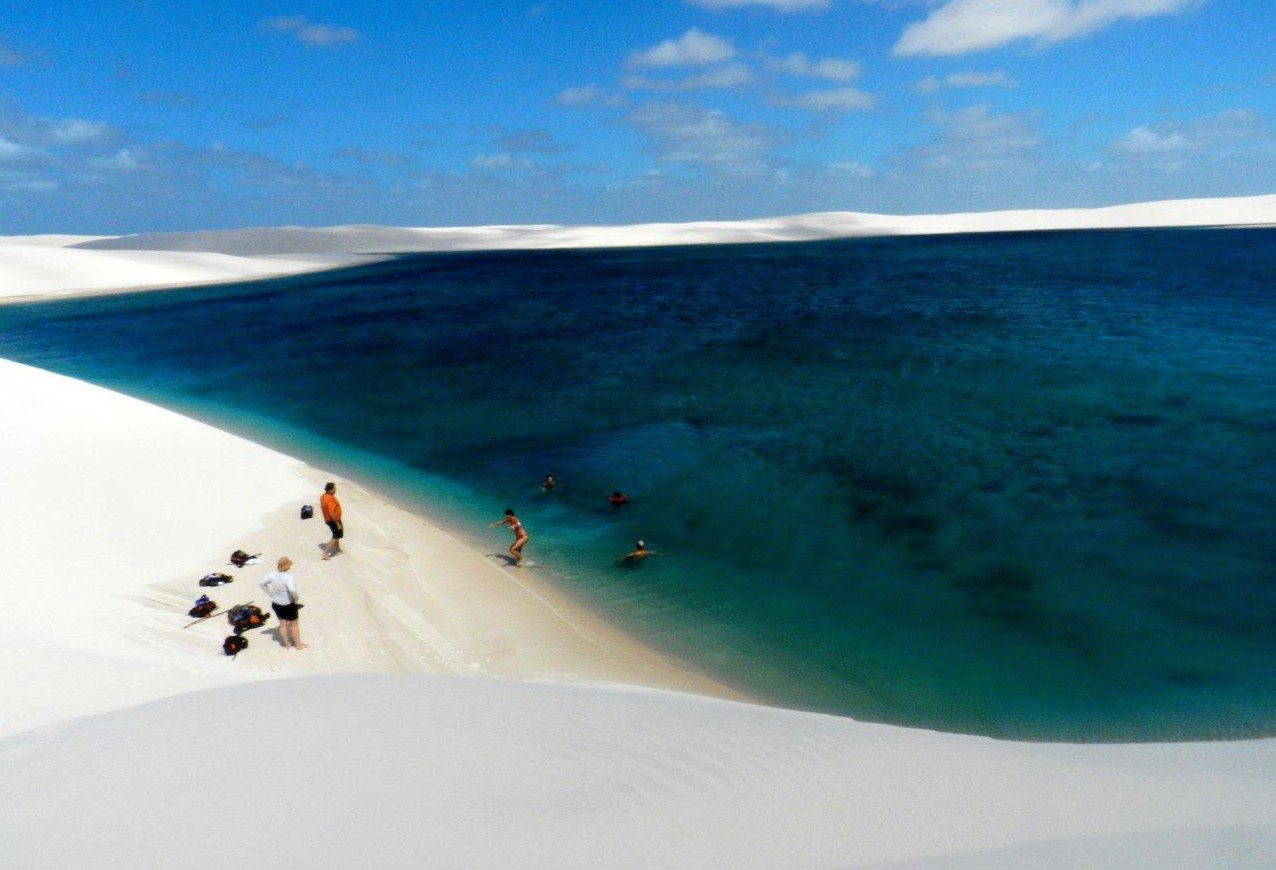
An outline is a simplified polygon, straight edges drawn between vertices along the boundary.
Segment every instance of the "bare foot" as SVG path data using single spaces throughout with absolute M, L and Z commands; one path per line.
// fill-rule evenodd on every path
M 308 644 L 302 643 L 297 643 L 292 649 L 303 650 L 308 648 Z

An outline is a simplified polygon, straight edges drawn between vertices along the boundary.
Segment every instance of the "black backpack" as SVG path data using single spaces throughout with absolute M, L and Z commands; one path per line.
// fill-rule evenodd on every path
M 262 625 L 269 618 L 269 614 L 264 613 L 256 604 L 243 604 L 233 606 L 228 612 L 228 620 L 236 636 L 245 631 Z
M 234 634 L 226 637 L 223 643 L 223 651 L 225 655 L 233 657 L 248 646 L 248 640 L 238 634 Z
M 235 567 L 243 567 L 249 560 L 257 558 L 260 554 L 255 554 L 251 555 L 242 550 L 236 549 L 231 555 L 229 560 Z
M 312 518 L 314 514 L 314 510 L 312 505 L 306 504 L 301 507 L 300 512 L 300 518 L 304 520 Z
M 189 613 L 190 617 L 203 618 L 209 616 L 217 609 L 217 603 L 205 595 L 201 595 L 195 602 Z
M 199 585 L 208 587 L 222 585 L 233 581 L 233 576 L 215 572 L 206 575 L 199 580 Z

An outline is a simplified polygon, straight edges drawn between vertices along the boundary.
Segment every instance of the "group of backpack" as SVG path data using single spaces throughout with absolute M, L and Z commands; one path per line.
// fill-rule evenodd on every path
M 243 636 L 243 632 L 263 626 L 270 616 L 254 603 L 234 605 L 225 611 L 232 631 L 224 640 L 222 645 L 223 653 L 232 658 L 248 646 L 248 640 Z M 218 614 L 217 602 L 205 594 L 195 600 L 188 614 L 198 621 Z M 200 586 L 218 586 L 233 582 L 234 577 L 217 571 L 206 575 L 198 581 Z M 242 550 L 235 550 L 229 561 L 238 568 L 258 560 L 258 555 L 250 555 Z

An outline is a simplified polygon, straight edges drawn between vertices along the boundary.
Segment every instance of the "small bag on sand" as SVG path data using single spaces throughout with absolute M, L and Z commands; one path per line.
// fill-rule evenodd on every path
M 208 587 L 213 586 L 219 586 L 233 581 L 233 576 L 215 572 L 206 575 L 199 580 L 199 585 Z
M 215 612 L 217 608 L 216 602 L 211 599 L 206 595 L 201 595 L 195 602 L 189 613 L 190 617 L 203 618 L 208 616 Z
M 251 555 L 242 550 L 237 549 L 231 555 L 229 559 L 230 563 L 237 567 L 243 567 L 259 557 L 260 553 Z
M 269 615 L 264 613 L 256 604 L 241 604 L 231 608 L 228 613 L 228 620 L 236 634 L 241 633 L 246 630 L 260 626 L 268 619 Z
M 314 510 L 312 505 L 306 504 L 301 507 L 300 512 L 300 519 L 305 520 L 312 518 L 314 514 Z
M 226 637 L 223 643 L 223 651 L 225 655 L 233 657 L 248 646 L 248 640 L 240 635 L 234 634 Z

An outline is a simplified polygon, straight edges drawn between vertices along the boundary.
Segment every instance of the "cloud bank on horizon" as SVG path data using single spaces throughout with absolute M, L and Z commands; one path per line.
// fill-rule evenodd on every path
M 243 0 L 201 7 L 76 0 L 15 6 L 0 21 L 0 233 L 114 233 L 262 225 L 371 223 L 414 226 L 722 220 L 834 210 L 908 214 L 1023 208 L 1088 207 L 1149 200 L 1262 194 L 1276 191 L 1276 59 L 1266 41 L 1276 29 L 1276 8 L 1267 0 L 656 0 L 643 4 L 557 0 L 442 2 L 406 9 L 341 3 L 266 9 Z

